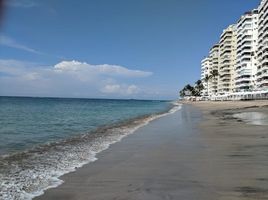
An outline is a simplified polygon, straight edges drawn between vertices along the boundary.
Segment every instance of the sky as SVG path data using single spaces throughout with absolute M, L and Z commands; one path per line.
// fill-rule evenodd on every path
M 257 7 L 261 0 L 122 0 L 5 0 L 5 8 L 0 15 L 4 17 L 0 22 L 0 96 L 65 97 L 100 98 L 173 99 L 178 98 L 178 91 L 188 83 L 192 84 L 200 78 L 200 62 L 207 54 L 212 45 L 218 42 L 222 30 L 231 24 L 236 22 L 243 13 Z

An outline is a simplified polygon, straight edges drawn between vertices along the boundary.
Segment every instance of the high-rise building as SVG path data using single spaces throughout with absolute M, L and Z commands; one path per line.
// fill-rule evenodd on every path
M 258 89 L 263 90 L 267 90 L 268 88 L 268 0 L 262 0 L 260 5 L 258 9 L 259 13 L 258 28 L 258 51 L 257 55 L 258 57 L 257 76 L 257 85 Z
M 207 96 L 212 96 L 217 94 L 218 84 L 218 77 L 217 75 L 218 71 L 219 49 L 219 45 L 217 44 L 211 48 L 208 56 L 204 58 L 201 62 L 201 80 L 204 87 L 204 89 L 202 95 Z
M 235 72 L 235 91 L 239 92 L 244 91 L 251 91 L 256 89 L 256 85 L 257 63 L 257 55 L 258 33 L 258 10 L 254 9 L 253 11 L 247 12 L 243 15 L 242 15 L 237 24 L 237 52 Z
M 209 93 L 208 89 L 209 89 L 208 85 L 209 83 L 207 79 L 206 81 L 206 77 L 209 75 L 209 71 L 210 59 L 207 57 L 205 57 L 201 62 L 201 80 L 204 87 L 202 94 L 202 96 L 208 96 L 208 91 Z
M 209 87 L 208 90 L 209 91 L 208 94 L 210 96 L 216 95 L 218 91 L 218 79 L 219 61 L 219 44 L 215 44 L 210 50 L 209 55 L 209 64 L 208 73 L 210 77 L 208 87 Z
M 237 41 L 236 24 L 233 24 L 226 28 L 221 35 L 220 39 L 219 48 L 219 73 L 218 90 L 218 94 L 227 94 L 233 92 L 234 88 L 234 73 L 235 71 L 236 57 Z
M 205 87 L 203 94 L 212 97 L 211 99 L 224 99 L 241 97 L 242 93 L 236 93 L 239 92 L 246 92 L 242 94 L 249 95 L 263 94 L 263 92 L 268 91 L 268 0 L 262 0 L 258 8 L 243 14 L 240 18 L 237 23 L 229 26 L 221 33 L 219 44 L 214 45 L 210 50 L 209 54 L 206 58 L 202 60 L 202 72 L 201 77 L 203 84 Z

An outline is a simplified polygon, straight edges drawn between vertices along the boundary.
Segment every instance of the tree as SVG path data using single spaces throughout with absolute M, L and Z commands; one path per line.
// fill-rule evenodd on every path
M 206 75 L 204 79 L 204 80 L 207 84 L 206 88 L 207 86 L 207 96 L 209 92 L 208 91 L 209 87 L 208 86 L 209 81 L 211 78 L 211 76 L 207 75 Z
M 185 95 L 185 90 L 183 89 L 179 92 L 180 96 L 180 97 L 184 97 Z
M 211 79 L 209 80 L 215 80 L 215 78 L 219 76 L 218 70 L 213 70 L 210 74 L 209 78 Z
M 186 84 L 188 85 L 184 86 L 184 88 L 179 92 L 181 97 L 188 96 L 193 96 L 194 92 L 194 86 L 193 88 L 190 84 Z
M 204 85 L 203 85 L 201 80 L 199 80 L 195 82 L 195 86 L 194 90 L 195 88 L 194 96 L 201 96 L 201 93 L 204 88 Z
M 210 75 L 210 76 L 212 79 L 218 77 L 219 75 L 218 70 L 213 70 Z
M 211 71 L 210 75 L 206 75 L 204 79 L 204 80 L 207 84 L 207 87 L 206 85 L 207 89 L 207 96 L 209 92 L 209 81 L 219 76 L 218 70 L 214 70 L 212 71 Z
M 195 86 L 194 87 L 189 84 L 185 85 L 183 89 L 182 90 L 181 89 L 179 93 L 181 97 L 190 96 L 201 96 L 201 93 L 204 88 L 204 87 L 201 80 L 199 80 L 195 82 Z

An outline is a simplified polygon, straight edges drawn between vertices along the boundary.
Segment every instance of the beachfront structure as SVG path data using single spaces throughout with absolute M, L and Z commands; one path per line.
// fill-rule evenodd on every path
M 201 80 L 204 87 L 204 88 L 201 95 L 204 96 L 208 96 L 209 90 L 209 85 L 208 87 L 209 83 L 208 80 L 205 78 L 209 76 L 209 71 L 210 59 L 207 57 L 205 57 L 201 62 Z
M 235 91 L 238 92 L 249 91 L 256 90 L 256 85 L 257 63 L 257 55 L 258 33 L 258 10 L 254 9 L 253 11 L 247 12 L 243 15 L 242 15 L 237 24 L 237 52 L 236 56 L 235 77 Z
M 218 76 L 215 76 L 215 70 L 217 74 L 218 73 L 219 55 L 219 46 L 220 45 L 216 44 L 210 49 L 209 56 L 204 58 L 201 62 L 201 80 L 204 87 L 204 88 L 201 95 L 204 96 L 212 96 L 217 94 L 218 84 Z
M 219 63 L 219 44 L 215 44 L 210 50 L 209 55 L 209 77 L 210 75 L 209 82 L 209 89 L 208 87 L 209 94 L 207 95 L 211 96 L 216 95 L 218 91 L 218 77 Z
M 228 26 L 223 32 L 220 37 L 219 50 L 219 73 L 218 90 L 218 94 L 222 95 L 230 93 L 234 91 L 234 77 L 236 61 L 237 38 L 237 31 L 236 24 L 235 24 Z
M 259 90 L 268 90 L 268 0 L 262 0 L 260 5 L 259 6 L 258 10 L 259 10 L 258 32 L 258 51 L 257 55 L 258 57 L 257 76 L 257 86 Z
M 205 87 L 204 91 L 202 95 L 211 100 L 237 100 L 242 99 L 246 100 L 253 99 L 268 99 L 268 0 L 262 0 L 258 8 L 246 13 L 240 17 L 237 23 L 229 26 L 221 33 L 219 44 L 214 46 L 210 49 L 209 56 L 202 60 L 202 70 L 201 79 Z M 218 76 L 216 75 L 213 80 L 211 74 L 218 68 Z M 209 79 L 204 77 L 210 77 Z

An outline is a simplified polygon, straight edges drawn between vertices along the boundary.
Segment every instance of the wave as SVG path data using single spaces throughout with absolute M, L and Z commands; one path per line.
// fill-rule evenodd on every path
M 16 200 L 28 200 L 43 194 L 46 189 L 57 187 L 64 182 L 59 177 L 65 174 L 76 170 L 86 164 L 97 160 L 96 155 L 106 149 L 112 144 L 118 142 L 127 135 L 131 134 L 141 127 L 156 119 L 175 112 L 181 108 L 181 104 L 173 102 L 173 107 L 166 111 L 168 112 L 149 115 L 137 118 L 120 123 L 104 127 L 99 128 L 93 132 L 67 139 L 63 141 L 55 142 L 39 146 L 27 151 L 3 156 L 0 157 L 0 199 L 7 200 L 13 199 Z

